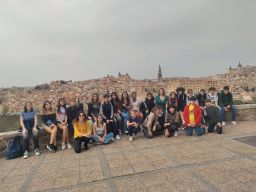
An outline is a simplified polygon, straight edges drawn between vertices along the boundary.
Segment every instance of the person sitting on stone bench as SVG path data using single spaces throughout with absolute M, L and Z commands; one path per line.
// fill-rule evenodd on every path
M 50 134 L 50 143 L 46 146 L 48 150 L 52 152 L 56 152 L 57 150 L 57 137 L 56 139 L 57 131 L 57 126 L 56 115 L 56 111 L 53 107 L 51 102 L 49 101 L 45 101 L 43 105 L 43 108 L 41 116 L 42 122 L 42 126 L 46 132 Z
M 196 135 L 199 136 L 203 135 L 205 131 L 205 129 L 201 127 L 202 117 L 202 111 L 199 105 L 196 104 L 196 98 L 195 96 L 191 96 L 190 99 L 190 104 L 185 107 L 184 112 L 185 127 L 186 133 L 188 136 L 192 136 L 193 135 L 193 131 L 195 131 Z
M 233 97 L 231 92 L 230 91 L 228 86 L 225 86 L 223 90 L 220 94 L 220 100 L 221 114 L 221 118 L 222 126 L 224 126 L 226 125 L 225 120 L 225 113 L 229 111 L 233 112 L 232 113 L 232 124 L 234 125 L 238 124 L 236 122 L 236 109 L 233 104 Z
M 23 155 L 24 159 L 27 159 L 29 156 L 29 139 L 31 135 L 33 137 L 34 149 L 35 155 L 38 156 L 40 155 L 39 148 L 39 142 L 37 124 L 38 121 L 37 116 L 37 112 L 34 110 L 31 102 L 26 102 L 26 103 L 24 107 L 24 112 L 23 110 L 20 114 L 20 119 L 21 131 L 23 138 L 24 145 L 25 151 Z
M 223 133 L 222 132 L 222 127 L 221 122 L 220 111 L 218 107 L 214 104 L 212 102 L 210 99 L 205 99 L 205 101 L 206 109 L 205 107 L 206 113 L 206 118 L 208 122 L 208 132 L 211 133 L 214 131 L 214 130 L 216 126 L 216 132 L 219 134 Z

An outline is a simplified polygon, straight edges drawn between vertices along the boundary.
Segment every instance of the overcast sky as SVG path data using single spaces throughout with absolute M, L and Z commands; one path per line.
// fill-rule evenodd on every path
M 157 78 L 158 64 L 161 64 L 164 77 L 186 76 L 203 76 L 226 72 L 230 65 L 236 66 L 240 60 L 244 64 L 256 65 L 256 27 L 255 23 L 256 13 L 255 9 L 256 5 L 256 0 L 0 0 L 0 87 L 19 86 L 31 86 L 55 80 L 82 80 L 101 77 L 107 74 L 117 75 L 119 71 L 130 74 L 134 78 Z

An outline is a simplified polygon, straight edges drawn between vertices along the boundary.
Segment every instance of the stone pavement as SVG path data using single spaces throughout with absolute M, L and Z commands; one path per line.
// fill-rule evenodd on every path
M 90 151 L 84 151 L 80 154 L 75 154 L 73 150 L 58 151 L 57 153 L 50 153 L 45 151 L 40 157 L 33 156 L 26 160 L 21 158 L 13 160 L 0 159 L 0 191 L 13 192 L 11 191 L 29 192 L 36 191 L 49 192 L 53 191 L 60 192 L 96 191 L 111 192 L 119 191 L 142 192 L 179 191 L 183 192 L 196 191 L 226 191 L 230 192 L 241 191 L 249 192 L 256 191 L 256 148 L 252 146 L 242 143 L 233 139 L 242 136 L 256 135 L 256 121 L 246 121 L 244 122 L 238 122 L 237 126 L 227 125 L 224 130 L 225 133 L 221 135 L 214 134 L 207 134 L 202 137 L 188 137 L 184 135 L 174 138 L 157 137 L 152 140 L 140 137 L 130 143 L 126 137 L 121 140 L 107 146 L 90 146 Z

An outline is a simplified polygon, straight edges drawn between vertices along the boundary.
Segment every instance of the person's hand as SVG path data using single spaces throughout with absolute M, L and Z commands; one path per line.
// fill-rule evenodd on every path
M 224 109 L 227 113 L 228 109 L 227 106 L 226 108 L 225 106 Z
M 217 124 L 218 127 L 222 127 L 221 123 L 219 121 Z
M 38 130 L 35 126 L 32 130 L 33 132 L 38 133 Z
M 170 124 L 166 123 L 165 122 L 164 127 L 166 127 Z
M 185 124 L 185 120 L 182 120 L 182 124 L 184 125 Z
M 169 135 L 169 131 L 167 129 L 165 132 L 165 136 L 168 137 Z
M 225 108 L 230 109 L 230 105 L 229 105 Z
M 24 129 L 23 127 L 22 132 L 26 134 L 28 133 L 28 130 L 25 128 Z
M 102 142 L 104 141 L 104 139 L 100 137 L 99 136 L 99 141 Z
M 113 120 L 109 120 L 109 122 L 113 122 Z
M 144 111 L 147 113 L 150 111 L 148 110 Z
M 195 123 L 193 123 L 189 125 L 192 127 L 195 127 Z

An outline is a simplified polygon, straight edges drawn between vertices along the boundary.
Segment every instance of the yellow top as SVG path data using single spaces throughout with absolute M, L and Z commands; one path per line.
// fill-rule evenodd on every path
M 189 107 L 189 118 L 190 124 L 195 124 L 195 120 L 194 111 L 194 105 L 190 104 Z
M 87 120 L 85 123 L 80 123 L 78 122 L 74 123 L 74 138 L 78 137 L 82 137 L 82 135 L 84 135 L 91 136 L 92 132 L 93 125 L 92 122 Z

